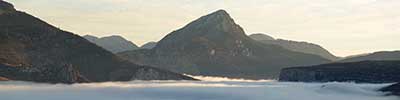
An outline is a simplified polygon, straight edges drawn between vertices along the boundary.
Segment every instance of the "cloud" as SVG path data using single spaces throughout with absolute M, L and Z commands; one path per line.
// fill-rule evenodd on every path
M 5 100 L 57 100 L 349 100 L 398 100 L 398 97 L 388 96 L 382 96 L 385 94 L 375 91 L 375 90 L 389 84 L 365 84 L 343 83 L 296 83 L 274 82 L 242 82 L 236 81 L 214 82 L 204 81 L 200 82 L 186 81 L 133 81 L 131 82 L 114 82 L 100 83 L 80 84 L 66 85 L 56 84 L 56 85 L 19 82 L 0 82 L 0 99 Z

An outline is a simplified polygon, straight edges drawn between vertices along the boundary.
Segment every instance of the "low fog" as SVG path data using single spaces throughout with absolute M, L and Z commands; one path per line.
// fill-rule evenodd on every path
M 75 84 L 71 85 L 55 84 L 44 84 L 24 82 L 8 81 L 10 82 L 0 82 L 0 97 L 4 100 L 86 100 L 399 100 L 399 97 L 389 96 L 384 96 L 385 93 L 374 91 L 380 88 L 391 84 L 366 84 L 344 83 L 300 83 L 278 82 L 270 80 L 251 81 L 249 80 L 230 80 L 226 78 L 198 77 L 207 80 L 199 82 L 189 81 L 142 81 L 120 82 L 93 83 L 87 84 Z

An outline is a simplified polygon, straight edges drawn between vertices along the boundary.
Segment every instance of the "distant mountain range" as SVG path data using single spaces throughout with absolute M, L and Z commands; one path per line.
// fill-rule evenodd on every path
M 301 52 L 304 53 L 317 55 L 333 61 L 340 59 L 329 52 L 329 51 L 320 46 L 316 44 L 304 42 L 292 41 L 290 40 L 276 39 L 272 37 L 265 34 L 259 33 L 255 34 L 253 34 L 248 37 L 250 37 L 255 40 L 256 40 L 265 44 L 276 45 L 280 46 L 286 49 L 297 52 Z
M 170 33 L 161 40 L 157 44 L 153 49 L 128 51 L 119 53 L 119 55 L 135 63 L 153 66 L 160 68 L 171 70 L 175 72 L 197 75 L 219 76 L 239 78 L 262 79 L 277 78 L 279 74 L 280 69 L 286 67 L 302 65 L 312 65 L 330 62 L 330 60 L 324 58 L 316 55 L 292 51 L 277 45 L 267 44 L 254 40 L 247 36 L 239 25 L 237 25 L 227 12 L 223 10 L 219 10 L 208 15 L 202 17 L 188 24 L 182 28 Z
M 120 36 L 115 35 L 111 36 L 103 37 L 99 38 L 95 36 L 90 35 L 86 35 L 82 37 L 97 45 L 113 53 L 123 52 L 124 51 L 128 51 L 138 49 L 140 48 L 135 44 L 130 41 L 127 40 Z
M 149 42 L 145 44 L 140 47 L 142 49 L 150 49 L 154 48 L 157 44 L 157 42 Z
M 364 54 L 355 56 L 347 57 L 344 59 L 337 61 L 338 62 L 351 62 L 364 61 L 368 60 L 373 61 L 392 60 L 400 60 L 400 51 L 379 51 L 381 52 L 376 52 L 368 54 Z
M 285 68 L 281 70 L 279 81 L 309 82 L 349 82 L 372 83 L 391 83 L 398 82 L 398 83 L 381 89 L 379 90 L 385 92 L 389 92 L 394 95 L 400 95 L 400 51 L 382 51 L 378 52 L 347 57 L 345 59 L 339 60 L 333 63 L 312 66 L 296 67 Z
M 161 69 L 138 65 L 120 58 L 111 53 L 79 36 L 69 32 L 61 30 L 35 17 L 23 12 L 15 10 L 12 5 L 4 1 L 0 0 L 0 78 L 9 80 L 32 81 L 39 82 L 62 83 L 89 82 L 120 81 L 138 80 L 193 80 L 193 78 Z
M 286 68 L 282 70 L 279 80 L 284 81 L 309 82 L 330 82 L 334 81 L 339 82 L 350 82 L 373 83 L 387 83 L 400 82 L 400 61 L 362 61 L 360 62 L 336 63 L 318 65 L 312 66 L 300 67 L 296 67 Z

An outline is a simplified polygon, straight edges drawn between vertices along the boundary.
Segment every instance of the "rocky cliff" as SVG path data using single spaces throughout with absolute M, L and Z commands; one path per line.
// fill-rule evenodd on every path
M 319 65 L 306 67 L 298 67 L 286 68 L 281 71 L 279 80 L 282 81 L 309 82 L 330 82 L 334 81 L 343 82 L 349 82 L 372 83 L 381 83 L 400 82 L 400 61 L 361 61 L 363 62 L 340 63 L 336 63 Z
M 91 43 L 83 38 L 70 32 L 64 31 L 26 13 L 18 11 L 14 11 L 0 14 L 0 77 L 15 80 L 60 83 L 65 83 L 84 82 L 88 81 L 93 82 L 116 81 L 127 81 L 132 79 L 132 77 L 139 77 L 145 79 L 159 80 L 167 78 L 157 76 L 173 76 L 168 80 L 176 80 L 193 79 L 180 74 L 179 74 L 146 66 L 137 65 L 122 59 L 96 45 Z M 157 72 L 157 75 L 140 76 L 136 73 L 144 73 L 143 70 L 153 70 Z M 2 1 L 1 0 L 0 5 L 9 5 Z M 0 10 L 8 10 L 1 7 Z
M 157 43 L 157 44 L 153 49 L 132 51 L 119 53 L 119 55 L 139 64 L 155 66 L 161 68 L 171 70 L 176 72 L 197 75 L 219 76 L 241 78 L 261 79 L 276 78 L 279 74 L 279 70 L 285 67 L 297 65 L 308 65 L 324 63 L 330 61 L 319 56 L 296 52 L 291 51 L 275 45 L 264 44 L 256 41 L 247 36 L 239 25 L 237 25 L 227 12 L 223 10 L 219 10 L 217 11 L 202 17 L 188 24 L 182 28 L 170 33 Z

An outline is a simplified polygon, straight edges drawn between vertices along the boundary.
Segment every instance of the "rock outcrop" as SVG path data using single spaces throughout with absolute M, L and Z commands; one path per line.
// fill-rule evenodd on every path
M 139 47 L 135 44 L 130 41 L 127 40 L 120 36 L 115 35 L 111 36 L 103 37 L 99 38 L 94 36 L 89 35 L 85 35 L 84 38 L 93 43 L 113 53 L 115 53 L 127 51 L 139 49 Z
M 279 70 L 288 66 L 301 65 L 308 65 L 324 63 L 330 61 L 319 56 L 291 51 L 275 45 L 270 45 L 261 43 L 250 38 L 246 35 L 241 27 L 237 25 L 227 12 L 223 10 L 219 10 L 208 15 L 202 17 L 188 24 L 182 28 L 172 32 L 159 41 L 153 49 L 141 50 L 137 50 L 119 53 L 120 56 L 130 60 L 131 61 L 140 64 L 154 66 L 160 68 L 171 70 L 176 72 L 197 75 L 218 76 L 238 78 L 261 79 L 277 78 L 279 74 Z
M 341 82 L 347 82 L 370 83 L 383 83 L 400 82 L 400 61 L 363 61 L 361 62 L 339 63 L 326 64 L 307 67 L 298 67 L 286 68 L 281 71 L 279 80 L 282 81 L 307 82 L 330 82 L 334 81 Z
M 265 34 L 257 33 L 258 34 L 253 34 L 248 37 L 252 37 L 251 38 L 265 44 L 276 45 L 280 46 L 286 49 L 297 52 L 301 52 L 304 53 L 317 55 L 323 57 L 332 61 L 338 60 L 340 58 L 330 53 L 330 52 L 319 45 L 311 43 L 294 41 L 291 40 L 277 39 L 274 38 Z
M 153 69 L 157 71 L 159 75 L 172 76 L 176 76 L 168 80 L 177 80 L 192 79 L 186 76 L 168 71 L 146 66 L 141 66 L 122 59 L 98 46 L 75 34 L 62 30 L 47 23 L 35 17 L 23 12 L 16 11 L 7 13 L 0 14 L 0 77 L 2 77 L 13 80 L 30 81 L 41 82 L 58 83 L 93 82 L 118 81 L 127 81 L 131 79 L 131 77 L 137 77 L 135 71 L 146 69 Z M 165 79 L 164 77 L 151 77 L 150 79 L 156 80 Z M 122 70 L 126 72 L 123 73 L 113 74 Z M 1 0 L 0 5 L 7 5 Z

